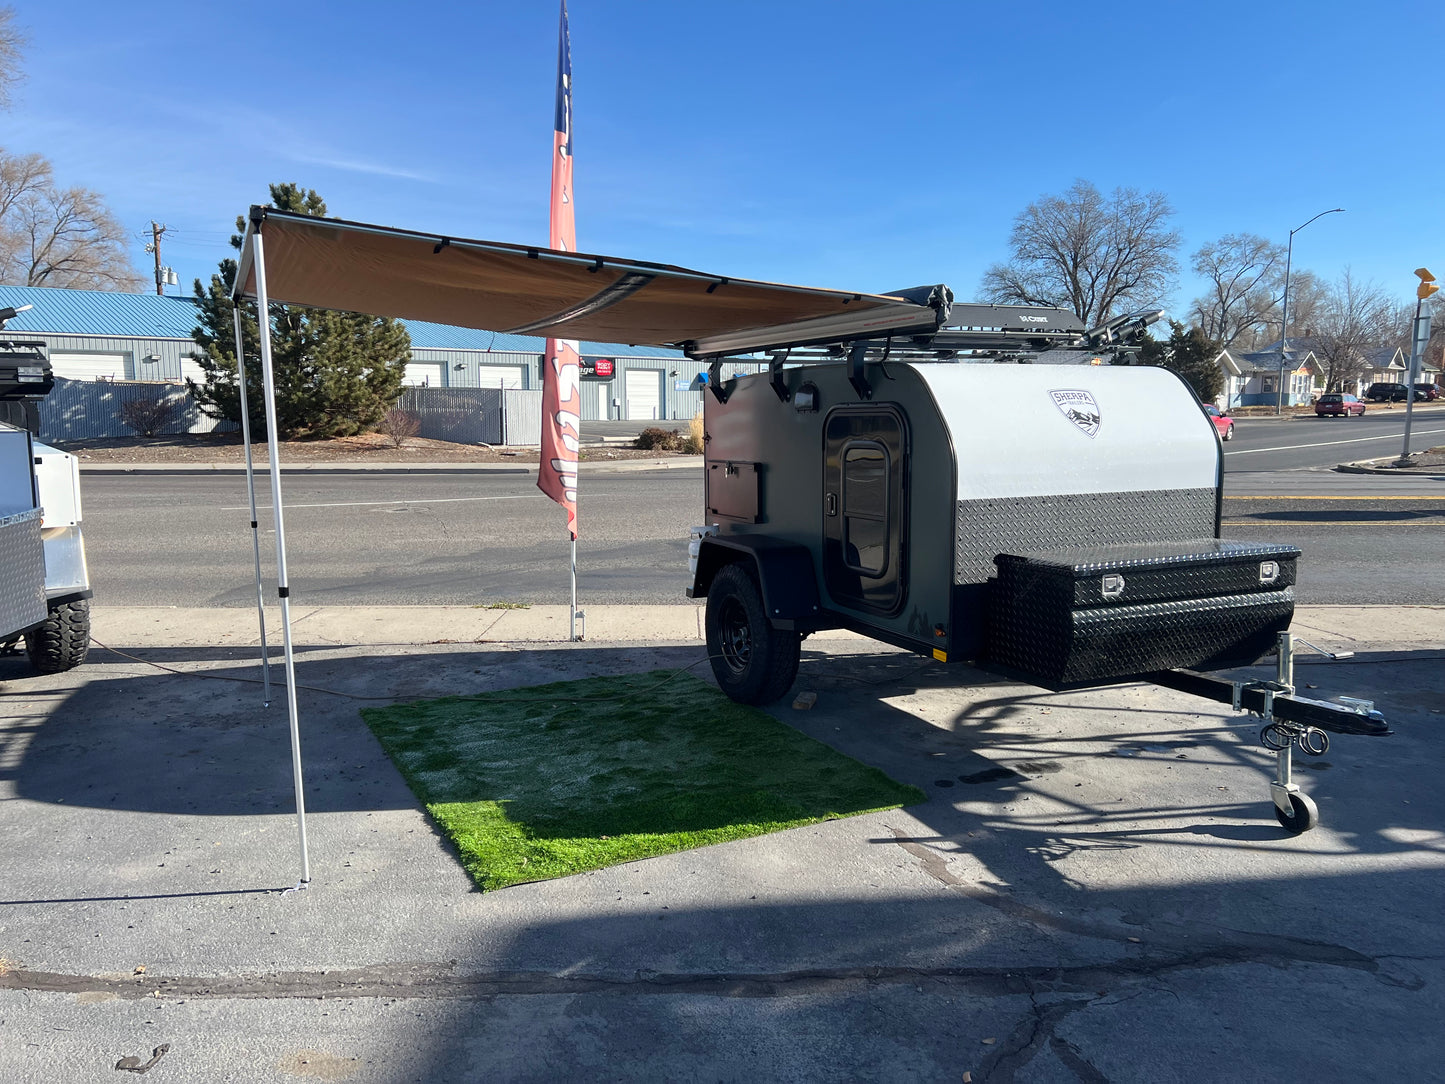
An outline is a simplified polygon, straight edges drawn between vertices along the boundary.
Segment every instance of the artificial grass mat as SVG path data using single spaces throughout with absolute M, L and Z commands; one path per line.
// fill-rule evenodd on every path
M 361 714 L 420 800 L 457 849 L 463 866 L 484 891 L 925 800 L 924 794 L 817 742 L 757 709 L 733 703 L 714 687 L 677 670 L 603 677 L 498 692 L 363 709 Z

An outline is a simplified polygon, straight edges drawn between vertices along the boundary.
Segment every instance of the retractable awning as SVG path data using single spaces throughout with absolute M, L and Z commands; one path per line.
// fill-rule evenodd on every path
M 265 237 L 265 288 L 271 301 L 504 332 L 679 348 L 699 357 L 867 337 L 933 333 L 947 317 L 951 295 L 944 286 L 907 291 L 907 296 L 849 292 L 778 284 L 708 274 L 676 266 L 402 230 L 252 206 L 246 233 Z M 255 298 L 254 245 L 244 243 L 233 298 Z

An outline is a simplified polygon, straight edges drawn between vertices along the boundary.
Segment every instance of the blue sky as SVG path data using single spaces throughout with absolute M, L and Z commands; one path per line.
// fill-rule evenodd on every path
M 1010 222 L 1029 201 L 1085 178 L 1106 192 L 1119 185 L 1166 192 L 1176 209 L 1185 273 L 1169 307 L 1180 317 L 1198 290 L 1187 257 L 1202 244 L 1234 231 L 1278 239 L 1322 209 L 1345 206 L 1295 236 L 1295 264 L 1333 280 L 1347 267 L 1410 300 L 1420 264 L 1445 277 L 1445 147 L 1435 96 L 1445 19 L 1439 4 L 1254 4 L 873 2 L 571 0 L 578 245 L 585 251 L 682 264 L 723 274 L 869 291 L 943 281 L 968 300 L 987 266 L 1006 257 Z M 199 4 L 10 0 L 31 39 L 16 108 L 0 117 L 0 147 L 49 156 L 62 183 L 96 188 L 135 235 L 135 265 L 150 273 L 141 237 L 152 217 L 170 226 L 162 251 L 185 285 L 214 271 L 236 216 L 280 180 L 318 189 L 338 217 L 510 242 L 545 242 L 558 15 L 556 2 Z

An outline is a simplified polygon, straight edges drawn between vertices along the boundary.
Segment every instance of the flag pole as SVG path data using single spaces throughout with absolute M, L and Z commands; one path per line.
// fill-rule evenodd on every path
M 294 660 L 290 618 L 288 573 L 286 559 L 283 508 L 280 481 L 279 453 L 270 325 L 262 239 L 259 221 L 254 220 L 251 236 L 260 342 L 270 475 L 277 554 L 277 586 L 281 609 L 287 700 L 301 864 L 301 876 L 296 889 L 307 888 L 310 881 Z
M 575 534 L 571 538 L 571 608 L 570 639 L 575 642 L 582 638 L 577 629 L 578 618 L 585 617 L 577 610 L 577 547 Z
M 579 342 L 548 337 L 542 362 L 542 409 L 538 488 L 566 509 L 570 542 L 571 591 L 569 638 L 578 641 L 585 631 L 579 631 L 579 618 L 585 617 L 577 609 L 577 498 L 581 411 Z M 570 47 L 566 3 L 562 0 L 559 26 L 558 63 L 549 220 L 550 247 L 567 252 L 577 252 L 572 177 L 572 112 Z
M 268 645 L 264 608 L 255 485 L 255 477 L 247 397 L 240 304 L 237 300 L 233 305 L 233 315 L 240 400 L 241 425 L 245 452 L 246 472 L 255 569 L 255 583 L 263 674 L 263 707 L 269 707 L 271 700 Z

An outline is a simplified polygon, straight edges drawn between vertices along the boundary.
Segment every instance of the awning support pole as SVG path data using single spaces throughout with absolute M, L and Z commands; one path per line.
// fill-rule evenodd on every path
M 289 588 L 285 546 L 284 523 L 280 478 L 278 436 L 272 356 L 272 347 L 262 237 L 258 227 L 252 234 L 257 311 L 260 339 L 266 425 L 277 554 L 277 587 L 281 610 L 287 699 L 301 862 L 301 876 L 297 887 L 304 887 L 310 882 L 294 661 L 289 606 Z
M 263 707 L 269 707 L 271 700 L 268 645 L 264 609 L 254 468 L 249 420 L 240 305 L 233 302 L 233 315 L 240 401 L 241 425 L 245 452 L 246 472 L 255 568 L 255 582 L 263 676 Z

